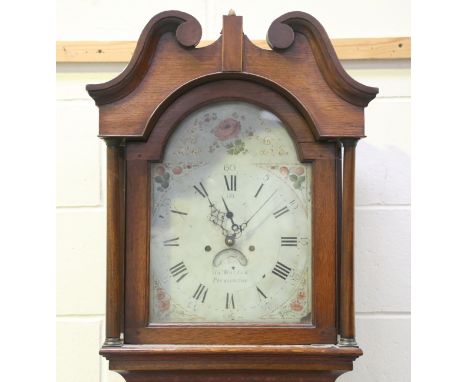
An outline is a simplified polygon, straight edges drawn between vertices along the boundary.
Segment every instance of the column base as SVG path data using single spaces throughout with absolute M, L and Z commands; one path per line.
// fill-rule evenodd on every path
M 355 339 L 353 338 L 340 338 L 338 345 L 340 347 L 353 347 L 358 348 L 358 345 Z
M 123 339 L 119 338 L 106 338 L 106 339 L 103 345 L 102 346 L 103 348 L 108 347 L 120 347 L 124 345 Z

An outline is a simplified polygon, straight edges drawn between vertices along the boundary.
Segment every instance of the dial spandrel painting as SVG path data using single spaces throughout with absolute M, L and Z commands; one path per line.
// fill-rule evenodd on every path
M 168 142 L 163 163 L 151 163 L 150 307 L 149 312 L 149 323 L 217 323 L 221 322 L 273 324 L 284 323 L 312 323 L 312 299 L 311 281 L 312 267 L 311 246 L 312 240 L 311 165 L 299 162 L 295 147 L 284 124 L 271 112 L 243 102 L 221 102 L 206 106 L 194 112 L 184 119 Z

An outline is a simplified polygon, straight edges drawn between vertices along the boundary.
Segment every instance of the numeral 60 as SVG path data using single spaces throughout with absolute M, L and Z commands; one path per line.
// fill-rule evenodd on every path
M 224 171 L 235 171 L 236 169 L 236 165 L 232 164 L 225 164 L 224 167 Z

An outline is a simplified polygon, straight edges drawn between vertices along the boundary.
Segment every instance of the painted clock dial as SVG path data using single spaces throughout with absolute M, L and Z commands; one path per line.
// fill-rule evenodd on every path
M 184 119 L 168 142 L 163 163 L 151 163 L 151 187 L 150 296 L 149 317 L 150 323 L 223 323 L 310 323 L 312 307 L 311 286 L 312 263 L 311 165 L 299 162 L 294 145 L 285 126 L 274 114 L 251 104 L 236 101 L 215 103 L 197 110 Z

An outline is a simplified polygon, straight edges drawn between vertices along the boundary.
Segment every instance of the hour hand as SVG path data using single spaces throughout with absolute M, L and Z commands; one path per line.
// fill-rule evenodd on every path
M 224 229 L 223 225 L 225 213 L 221 212 L 213 203 L 210 203 L 210 211 L 209 220 L 215 224 L 223 228 Z
M 230 211 L 223 197 L 222 196 L 222 201 L 223 201 L 227 214 L 226 212 L 226 217 L 231 220 L 232 225 L 231 227 L 234 232 L 236 232 L 240 230 L 240 229 L 239 225 L 235 224 L 233 217 L 234 215 L 232 211 Z

